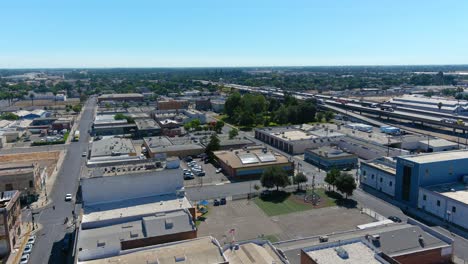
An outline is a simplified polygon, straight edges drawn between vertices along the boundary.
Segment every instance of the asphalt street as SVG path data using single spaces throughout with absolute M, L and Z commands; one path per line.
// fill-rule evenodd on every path
M 67 193 L 71 193 L 75 197 L 78 188 L 80 171 L 84 161 L 81 153 L 88 148 L 89 136 L 88 131 L 91 125 L 93 118 L 94 109 L 96 105 L 96 99 L 92 97 L 86 104 L 78 127 L 80 131 L 80 138 L 79 142 L 71 142 L 68 146 L 68 150 L 61 168 L 58 174 L 52 190 L 48 195 L 50 201 L 51 200 L 50 206 L 34 211 L 35 216 L 35 220 L 42 228 L 36 233 L 37 239 L 30 257 L 30 263 L 34 264 L 51 263 L 66 263 L 69 261 L 71 254 L 62 251 L 62 241 L 66 233 L 72 232 L 71 219 L 73 219 L 72 212 L 75 208 L 74 202 L 65 202 L 64 198 Z M 64 223 L 67 216 L 70 220 L 68 225 Z M 55 210 L 51 207 L 55 205 Z

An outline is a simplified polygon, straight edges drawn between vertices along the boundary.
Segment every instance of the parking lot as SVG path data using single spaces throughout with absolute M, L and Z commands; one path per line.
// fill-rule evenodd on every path
M 263 236 L 275 240 L 285 240 L 348 230 L 355 229 L 357 225 L 368 223 L 375 221 L 374 219 L 364 214 L 361 214 L 359 210 L 354 208 L 350 209 L 343 207 L 331 207 L 315 209 L 278 216 L 268 217 L 253 201 L 245 200 L 238 200 L 234 201 L 227 201 L 227 205 L 217 206 L 209 206 L 209 211 L 204 222 L 199 225 L 199 236 L 210 235 L 214 236 L 222 243 L 229 242 L 232 237 L 228 230 L 235 229 L 235 240 L 245 240 L 257 238 Z
M 228 179 L 222 172 L 216 173 L 217 168 L 210 163 L 205 164 L 200 158 L 196 158 L 192 160 L 195 161 L 197 165 L 201 166 L 201 170 L 205 172 L 205 176 L 198 176 L 194 175 L 192 179 L 185 180 L 185 186 L 200 186 L 209 184 L 212 185 L 223 183 L 229 183 Z M 181 161 L 181 168 L 191 171 L 191 169 L 188 165 L 186 161 Z

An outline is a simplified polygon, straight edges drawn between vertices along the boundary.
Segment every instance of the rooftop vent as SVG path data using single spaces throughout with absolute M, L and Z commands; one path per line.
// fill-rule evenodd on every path
M 347 252 L 344 248 L 340 247 L 336 247 L 338 248 L 335 248 L 335 250 L 338 256 L 342 259 L 348 259 L 349 257 L 348 253 Z
M 105 241 L 99 240 L 97 242 L 97 247 L 104 247 L 106 245 Z

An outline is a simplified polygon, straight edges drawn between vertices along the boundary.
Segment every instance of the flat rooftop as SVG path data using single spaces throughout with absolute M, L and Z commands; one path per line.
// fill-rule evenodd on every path
M 310 152 L 314 154 L 323 158 L 335 159 L 346 158 L 350 158 L 357 157 L 356 155 L 349 153 L 345 152 L 338 148 L 334 148 L 326 146 L 315 149 L 307 149 L 306 151 Z
M 104 94 L 98 97 L 99 99 L 104 100 L 119 99 L 132 97 L 139 98 L 143 98 L 143 95 L 138 93 L 126 93 L 124 94 Z
M 453 151 L 439 152 L 427 154 L 413 155 L 405 156 L 401 157 L 401 159 L 417 163 L 427 163 L 445 161 L 453 160 L 468 159 L 468 151 L 466 150 L 455 150 L 457 151 Z
M 468 185 L 463 183 L 457 182 L 453 182 L 455 183 L 450 183 L 430 186 L 424 188 L 426 189 L 440 194 L 451 199 L 464 203 L 466 205 L 468 205 Z
M 135 221 L 128 221 L 123 223 L 115 224 L 97 228 L 85 229 L 81 229 L 79 233 L 79 237 L 77 246 L 79 253 L 83 252 L 85 255 L 94 251 L 104 251 L 108 248 L 120 248 L 121 241 L 129 241 L 169 235 L 185 232 L 196 231 L 196 226 L 192 219 L 192 216 L 188 210 L 178 210 L 176 211 L 160 213 L 149 216 L 145 216 Z
M 412 226 L 407 228 L 395 230 L 379 233 L 380 238 L 378 242 L 372 242 L 373 246 L 379 249 L 386 254 L 392 257 L 398 256 L 421 251 L 425 251 L 431 248 L 438 248 L 448 246 L 447 243 L 424 231 L 418 226 Z M 424 244 L 422 245 L 419 240 L 420 235 L 424 240 Z
M 112 137 L 114 138 L 104 138 L 100 140 L 93 142 L 91 148 L 91 157 L 108 156 L 131 155 L 136 155 L 136 150 L 131 140 L 126 138 L 118 138 Z
M 383 171 L 394 176 L 396 175 L 396 163 L 395 166 L 391 166 L 387 164 L 384 162 L 377 160 L 372 160 L 367 162 L 365 161 L 361 161 L 361 162 L 366 164 L 367 165 Z
M 257 166 L 266 165 L 285 164 L 290 162 L 287 157 L 276 152 L 268 151 L 264 152 L 261 148 L 247 148 L 246 150 L 242 149 L 230 151 L 231 150 L 221 151 L 215 151 L 214 154 L 217 158 L 227 164 L 233 168 L 253 167 Z
M 429 142 L 429 146 L 432 147 L 457 147 L 458 145 L 457 143 L 453 142 L 443 139 L 430 139 Z M 428 144 L 428 140 L 422 140 L 418 142 L 426 145 Z
M 89 223 L 97 223 L 108 220 L 119 218 L 148 215 L 175 210 L 192 208 L 192 205 L 186 197 L 180 197 L 174 194 L 165 194 L 167 195 L 162 195 L 147 197 L 98 204 L 85 205 L 83 208 L 82 224 L 85 225 Z
M 149 118 L 144 118 L 146 119 L 136 119 L 135 122 L 136 125 L 139 130 L 160 129 L 160 127 L 158 123 L 154 120 Z
M 327 245 L 319 246 L 309 251 L 304 251 L 308 256 L 318 264 L 360 264 L 364 263 L 369 264 L 375 264 L 388 263 L 388 262 L 379 257 L 373 249 L 367 245 L 362 241 L 351 241 L 353 242 L 333 243 Z M 342 253 L 346 257 L 341 257 L 338 253 Z
M 286 263 L 279 257 L 277 252 L 269 242 L 263 241 L 260 243 L 254 241 L 254 242 L 241 243 L 238 248 L 234 247 L 229 247 L 223 252 L 229 261 L 230 264 L 269 264 L 274 263 L 278 264 L 282 263 Z
M 165 264 L 185 263 L 186 264 L 221 264 L 228 263 L 227 259 L 224 255 L 218 241 L 212 237 L 203 237 L 194 239 L 175 242 L 142 248 L 136 251 L 123 252 L 118 256 L 102 259 L 80 262 L 82 264 L 107 264 L 111 263 L 116 264 L 146 264 L 150 263 Z

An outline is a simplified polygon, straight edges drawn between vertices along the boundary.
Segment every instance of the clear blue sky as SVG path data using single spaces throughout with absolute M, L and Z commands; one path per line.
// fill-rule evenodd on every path
M 468 64 L 468 0 L 462 0 L 309 0 L 248 0 L 189 0 L 185 1 L 171 0 L 164 1 L 150 0 L 5 0 L 0 2 L 0 68 L 49 67 L 157 67 L 210 66 L 278 66 L 323 65 L 390 65 L 413 64 Z

